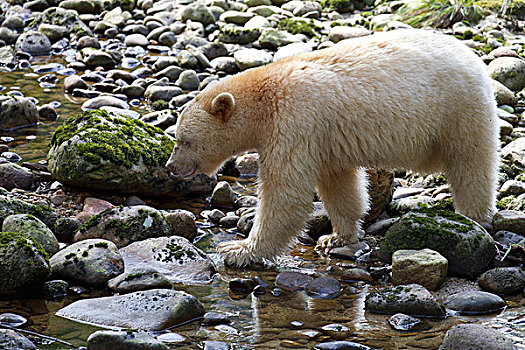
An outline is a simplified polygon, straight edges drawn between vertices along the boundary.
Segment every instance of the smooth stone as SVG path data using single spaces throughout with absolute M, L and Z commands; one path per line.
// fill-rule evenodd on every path
M 312 239 L 317 240 L 320 236 L 331 234 L 333 229 L 330 219 L 326 210 L 322 202 L 314 202 L 312 211 L 309 215 L 306 225 L 306 232 Z
M 228 208 L 233 208 L 235 201 L 235 194 L 229 183 L 225 181 L 220 181 L 215 187 L 213 191 L 210 200 L 211 207 Z
M 240 69 L 240 70 L 244 70 L 268 64 L 272 62 L 273 58 L 272 54 L 262 50 L 252 49 L 242 49 L 234 53 L 234 57 Z
M 447 259 L 437 252 L 430 249 L 424 249 L 422 250 L 399 250 L 394 253 L 392 257 L 392 283 L 395 285 L 417 283 L 425 287 L 430 290 L 435 290 L 439 288 L 444 281 L 447 275 L 448 265 Z
M 51 50 L 51 43 L 47 36 L 42 33 L 32 30 L 30 30 L 21 34 L 16 41 L 15 48 L 18 51 L 23 51 L 28 53 L 32 55 L 41 55 L 48 54 Z
M 479 324 L 461 324 L 453 327 L 447 332 L 439 349 L 440 350 L 465 350 L 469 349 L 498 350 L 517 350 L 518 348 L 516 344 L 514 344 L 513 340 L 501 333 L 487 326 Z
M 448 297 L 445 302 L 446 307 L 460 315 L 483 315 L 501 311 L 507 306 L 506 302 L 500 297 L 491 293 L 479 291 L 468 291 L 455 294 Z
M 505 161 L 511 162 L 512 163 L 516 163 L 518 166 L 525 167 L 525 138 L 521 137 L 509 143 L 504 147 L 502 148 L 501 153 L 501 158 Z
M 365 309 L 368 311 L 381 314 L 392 314 L 401 313 L 413 316 L 435 317 L 440 318 L 445 317 L 446 313 L 444 306 L 439 303 L 427 289 L 417 284 L 412 284 L 408 285 L 402 285 L 390 288 L 385 288 L 367 295 L 365 301 Z
M 518 101 L 518 100 L 513 91 L 509 89 L 498 81 L 496 80 L 492 80 L 492 85 L 494 89 L 494 94 L 498 105 L 515 105 Z
M 17 164 L 13 163 L 5 163 L 0 165 L 0 186 L 9 191 L 15 188 L 26 190 L 30 190 L 34 185 L 36 180 L 35 177 L 31 171 Z
M 145 47 L 149 45 L 149 40 L 142 34 L 131 34 L 126 36 L 125 40 L 125 44 L 128 46 L 138 46 Z
M 365 28 L 359 27 L 335 26 L 330 29 L 329 36 L 329 40 L 330 40 L 336 43 L 344 40 L 356 38 L 370 35 L 372 32 Z
M 38 111 L 36 107 L 28 98 L 22 97 L 0 96 L 0 130 L 3 130 L 17 128 L 23 126 L 35 125 L 38 121 Z
M 55 299 L 62 298 L 66 296 L 67 296 L 69 285 L 66 281 L 60 280 L 52 280 L 50 281 L 46 281 L 43 288 L 44 294 L 45 297 L 49 299 Z
M 315 345 L 314 348 L 316 350 L 370 350 L 371 348 L 367 346 L 357 343 L 349 341 L 345 341 L 341 340 L 342 341 L 335 341 L 320 343 Z
M 191 242 L 197 236 L 198 232 L 197 226 L 194 214 L 186 210 L 179 210 L 165 214 L 166 219 L 170 225 L 172 234 L 183 237 L 187 239 Z
M 0 348 L 3 350 L 37 350 L 37 348 L 29 339 L 13 330 L 7 329 L 0 329 Z
M 339 295 L 340 289 L 341 289 L 339 283 L 335 278 L 327 276 L 323 276 L 316 278 L 308 283 L 305 289 L 307 294 L 313 298 L 330 299 L 334 298 Z
M 182 94 L 183 92 L 181 88 L 176 86 L 161 86 L 149 85 L 144 94 L 144 97 L 148 99 L 153 102 L 153 101 L 162 100 L 168 102 L 174 97 Z
M 310 52 L 313 50 L 312 45 L 306 43 L 298 42 L 294 42 L 287 45 L 279 47 L 278 51 L 274 54 L 273 61 L 275 62 L 285 58 L 299 54 Z
M 314 278 L 308 275 L 299 272 L 289 271 L 283 271 L 278 274 L 275 281 L 275 285 L 280 288 L 287 290 L 293 291 L 305 289 L 308 284 L 314 280 Z
M 59 249 L 59 244 L 53 232 L 40 219 L 28 214 L 17 214 L 6 217 L 2 225 L 2 232 L 17 232 L 26 234 L 30 236 L 40 243 L 46 252 L 50 256 L 56 253 Z
M 115 244 L 109 241 L 100 239 L 87 239 L 71 245 L 63 249 L 51 257 L 50 261 L 53 277 L 79 283 L 89 286 L 102 286 L 109 280 L 119 275 L 124 272 L 124 262 Z
M 0 315 L 0 323 L 14 328 L 19 327 L 27 323 L 27 319 L 17 314 L 11 313 L 3 313 L 1 314 Z
M 212 326 L 222 324 L 229 324 L 232 322 L 229 316 L 227 315 L 215 312 L 207 312 L 203 317 L 201 324 L 205 326 Z
M 429 329 L 430 327 L 419 319 L 411 316 L 400 313 L 390 316 L 389 323 L 393 329 L 401 331 L 406 331 L 415 332 L 423 330 Z
M 110 327 L 117 327 L 155 331 L 162 330 L 203 316 L 205 312 L 201 303 L 193 296 L 185 292 L 161 289 L 162 290 L 151 290 L 131 293 L 119 296 L 113 296 L 80 300 L 68 305 L 56 312 L 56 316 L 92 324 Z
M 365 242 L 358 242 L 358 243 L 346 245 L 342 247 L 336 247 L 332 249 L 328 253 L 330 257 L 341 259 L 351 260 L 355 260 L 369 251 L 370 251 L 369 245 Z
M 525 87 L 525 62 L 518 58 L 512 57 L 500 57 L 490 62 L 487 68 L 489 74 L 494 80 L 498 81 L 508 88 L 513 91 L 518 91 Z
M 519 195 L 525 193 L 525 182 L 513 180 L 507 180 L 502 186 L 499 191 L 500 198 L 501 197 L 505 197 L 511 195 Z
M 151 289 L 172 289 L 172 284 L 168 278 L 161 274 L 156 269 L 146 267 L 142 269 L 136 269 L 130 270 L 108 281 L 108 288 L 113 291 L 119 293 L 126 293 Z
M 504 230 L 523 235 L 525 235 L 525 213 L 520 211 L 508 210 L 502 210 L 495 214 L 493 218 L 493 224 L 494 230 L 499 231 Z
M 101 330 L 91 334 L 87 340 L 87 346 L 89 350 L 113 350 L 117 349 L 136 350 L 167 350 L 170 348 L 149 334 L 144 332 L 128 331 Z
M 345 271 L 341 278 L 344 281 L 360 281 L 371 282 L 373 281 L 373 277 L 366 271 L 360 268 L 352 268 Z
M 99 109 L 104 106 L 108 106 L 123 109 L 129 109 L 129 106 L 127 102 L 115 97 L 111 96 L 101 96 L 85 101 L 82 105 L 82 110 L 88 110 Z
M 515 266 L 513 267 L 502 267 L 489 270 L 482 274 L 478 280 L 480 287 L 484 290 L 493 293 L 506 295 L 522 293 L 525 287 L 525 269 Z

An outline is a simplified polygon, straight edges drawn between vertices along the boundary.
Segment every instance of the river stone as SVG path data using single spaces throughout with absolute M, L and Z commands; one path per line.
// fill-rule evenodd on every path
M 414 210 L 417 210 L 421 208 L 425 208 L 431 206 L 435 203 L 435 199 L 432 197 L 424 195 L 417 195 L 413 196 L 405 197 L 394 199 L 388 204 L 387 208 L 388 212 L 391 216 L 402 215 Z
M 183 92 L 181 88 L 176 86 L 161 86 L 151 85 L 145 90 L 144 97 L 153 102 L 158 100 L 162 100 L 168 102 L 174 97 L 182 94 Z
M 367 346 L 357 343 L 349 341 L 330 341 L 332 342 L 328 342 L 320 343 L 314 346 L 314 350 L 370 350 L 371 348 Z
M 199 3 L 193 3 L 183 8 L 180 15 L 181 15 L 182 21 L 187 22 L 185 21 L 189 20 L 202 23 L 205 26 L 215 23 L 215 17 L 208 7 L 206 5 Z
M 107 95 L 96 97 L 86 101 L 82 105 L 82 110 L 94 110 L 99 109 L 104 106 L 108 106 L 123 109 L 129 109 L 129 106 L 127 102 L 115 97 Z
M 55 43 L 66 36 L 68 34 L 67 29 L 66 27 L 60 26 L 44 23 L 43 23 L 39 26 L 38 31 L 44 34 L 50 41 Z
M 30 190 L 34 186 L 35 178 L 31 171 L 17 164 L 13 163 L 4 163 L 0 165 L 0 187 L 2 187 L 9 191 L 15 188 L 18 188 L 26 190 Z
M 493 226 L 495 231 L 506 230 L 504 231 L 509 231 L 523 235 L 525 235 L 525 213 L 521 211 L 507 210 L 503 210 L 495 214 L 493 218 Z
M 335 26 L 330 29 L 329 36 L 329 40 L 330 40 L 336 43 L 347 39 L 351 39 L 359 37 L 367 36 L 373 33 L 365 28 L 359 27 Z
M 227 43 L 245 45 L 257 40 L 260 35 L 260 31 L 256 28 L 241 27 L 231 24 L 227 24 L 221 28 L 218 37 L 219 41 L 223 43 Z
M 449 309 L 456 312 L 460 315 L 483 315 L 501 311 L 508 304 L 500 297 L 491 293 L 479 291 L 467 291 L 463 292 L 457 293 L 448 297 L 445 302 L 445 306 Z
M 525 137 L 520 137 L 506 145 L 501 151 L 501 159 L 505 160 L 515 164 L 521 167 L 525 167 Z
M 308 218 L 306 225 L 306 232 L 310 237 L 316 241 L 320 236 L 324 235 L 331 234 L 333 229 L 331 222 L 322 202 L 313 202 L 313 209 Z
M 267 49 L 275 50 L 280 47 L 288 45 L 292 43 L 300 41 L 293 35 L 284 30 L 281 30 L 273 28 L 263 28 L 259 37 L 258 41 L 261 47 Z
M 194 214 L 189 211 L 185 210 L 179 210 L 165 214 L 166 219 L 170 225 L 171 229 L 171 234 L 183 237 L 187 239 L 191 242 L 197 236 L 198 232 L 197 226 Z
M 81 62 L 90 67 L 99 67 L 99 66 L 107 68 L 113 68 L 117 63 L 113 56 L 110 53 L 100 50 L 88 47 L 77 52 L 76 56 L 77 60 L 81 61 Z
M 43 205 L 26 202 L 16 198 L 12 198 L 4 195 L 0 195 L 0 223 L 3 223 L 6 217 L 15 214 L 28 214 L 32 215 L 36 217 L 46 224 L 46 226 L 53 231 L 56 223 L 59 218 L 59 216 L 55 211 L 48 207 Z
M 57 128 L 51 141 L 51 148 L 48 154 L 48 168 L 55 179 L 68 185 L 96 190 L 141 195 L 152 197 L 179 197 L 211 192 L 217 180 L 201 174 L 189 180 L 184 180 L 168 171 L 164 166 L 169 158 L 175 142 L 160 129 L 148 125 L 138 120 L 102 111 L 92 111 L 70 118 Z
M 214 265 L 204 252 L 197 248 L 186 239 L 182 237 L 174 236 L 168 237 L 152 238 L 138 242 L 133 243 L 126 247 L 120 249 L 127 271 L 149 267 L 154 269 L 166 277 L 173 283 L 198 284 L 209 283 L 212 279 L 216 271 Z
M 501 333 L 487 326 L 479 324 L 460 324 L 453 327 L 447 332 L 439 349 L 440 350 L 476 350 L 480 349 L 487 350 L 518 350 L 518 346 L 514 344 L 513 340 Z
M 124 272 L 124 262 L 115 244 L 109 241 L 100 239 L 89 239 L 73 244 L 63 249 L 51 257 L 50 261 L 53 277 L 79 283 L 89 286 L 102 286 L 109 280 L 119 275 Z
M 426 209 L 419 212 L 412 212 L 405 215 L 388 230 L 378 252 L 380 259 L 390 264 L 393 252 L 402 249 L 411 249 L 416 250 L 427 248 L 437 251 L 448 260 L 448 275 L 468 277 L 472 279 L 484 272 L 487 266 L 496 253 L 496 247 L 492 238 L 480 225 L 465 217 L 446 210 Z
M 93 217 L 83 225 L 75 236 L 74 240 L 78 242 L 90 238 L 102 238 L 110 241 L 114 243 L 119 247 L 123 247 L 128 245 L 133 242 L 144 240 L 149 238 L 167 236 L 171 235 L 171 230 L 169 224 L 161 213 L 152 207 L 141 205 L 128 207 L 118 207 L 110 208 Z
M 0 329 L 0 348 L 3 350 L 37 350 L 36 346 L 27 338 L 23 335 L 19 334 L 13 330 L 7 329 Z
M 14 51 L 12 47 L 10 46 L 3 46 L 5 47 L 0 47 L 0 66 L 2 66 L 7 67 L 12 69 L 16 68 L 17 63 L 17 59 Z
M 525 193 L 525 182 L 513 180 L 507 180 L 501 187 L 499 191 L 499 195 L 500 197 L 504 197 L 512 195 L 519 195 Z
M 313 298 L 330 299 L 335 298 L 339 293 L 341 289 L 339 283 L 335 278 L 328 276 L 321 276 L 310 281 L 307 285 L 305 289 L 307 294 Z
M 24 97 L 12 96 L 0 96 L 0 130 L 12 129 L 24 126 L 35 125 L 38 121 L 38 111 L 35 105 L 28 99 Z
M 244 70 L 264 65 L 271 63 L 273 59 L 272 54 L 262 50 L 254 49 L 242 49 L 234 53 L 234 57 L 240 70 Z
M 15 44 L 15 49 L 18 51 L 23 51 L 29 53 L 33 55 L 41 55 L 48 54 L 51 50 L 51 43 L 48 37 L 42 33 L 33 30 L 29 30 L 21 34 L 18 38 Z
M 2 227 L 2 231 L 7 232 L 17 232 L 26 234 L 30 236 L 40 243 L 44 249 L 50 256 L 56 253 L 59 249 L 59 243 L 51 230 L 39 219 L 29 214 L 15 214 L 7 217 L 3 222 Z
M 374 292 L 367 295 L 365 301 L 365 309 L 370 312 L 382 314 L 391 314 L 402 313 L 414 316 L 436 317 L 440 318 L 446 316 L 446 312 L 444 306 L 439 303 L 427 289 L 417 284 L 409 284 L 386 288 Z
M 41 290 L 43 284 L 50 274 L 50 267 L 47 254 L 39 243 L 30 236 L 23 233 L 0 232 L 0 297 L 12 296 L 20 294 L 29 294 Z
M 91 324 L 110 327 L 117 327 L 157 331 L 203 316 L 205 312 L 201 303 L 193 296 L 181 291 L 158 289 L 131 293 L 119 296 L 114 296 L 81 300 L 73 303 L 59 310 L 56 315 L 62 317 Z
M 275 285 L 281 289 L 293 291 L 300 290 L 304 289 L 310 282 L 314 280 L 314 278 L 308 275 L 299 272 L 289 271 L 283 271 L 278 274 L 275 281 Z
M 88 85 L 80 76 L 76 75 L 72 75 L 67 77 L 64 79 L 64 90 L 67 92 L 71 92 L 75 89 L 88 89 L 89 87 Z
M 308 43 L 299 42 L 296 42 L 280 47 L 274 55 L 273 60 L 275 62 L 288 57 L 298 54 L 310 52 L 313 50 L 312 45 Z
M 248 12 L 244 12 L 229 10 L 230 11 L 226 11 L 220 15 L 219 20 L 226 23 L 231 23 L 242 26 L 247 23 L 250 19 L 256 16 L 254 13 Z
M 44 283 L 43 290 L 44 296 L 48 299 L 55 299 L 62 298 L 66 296 L 69 288 L 69 284 L 65 281 L 61 280 L 50 280 L 52 281 L 47 281 Z
M 233 208 L 235 201 L 235 194 L 228 182 L 224 181 L 220 181 L 215 187 L 213 191 L 210 200 L 211 207 L 229 208 Z
M 480 276 L 478 282 L 481 288 L 486 291 L 498 294 L 517 294 L 523 291 L 525 287 L 525 269 L 518 267 L 500 267 L 489 270 Z
M 403 331 L 417 332 L 423 330 L 431 328 L 429 325 L 417 318 L 407 315 L 400 313 L 394 315 L 389 319 L 389 323 L 392 328 L 396 330 Z
M 525 62 L 519 58 L 511 57 L 500 57 L 490 62 L 487 68 L 489 74 L 494 80 L 498 81 L 508 88 L 513 91 L 521 91 L 525 86 Z
M 149 45 L 149 40 L 143 34 L 135 33 L 136 34 L 131 34 L 126 36 L 125 40 L 125 44 L 128 46 L 138 46 L 145 47 Z
M 60 1 L 59 7 L 63 8 L 77 11 L 80 14 L 90 14 L 95 12 L 95 6 L 94 2 L 90 1 L 80 0 L 64 0 Z
M 494 80 L 492 80 L 492 85 L 494 89 L 494 94 L 498 105 L 511 105 L 511 106 L 515 105 L 518 101 L 518 100 L 513 91 L 512 91 L 498 81 Z
M 199 78 L 197 74 L 194 70 L 189 69 L 182 72 L 178 78 L 176 82 L 176 83 L 181 89 L 186 90 L 196 90 L 199 88 L 200 82 Z
M 89 350 L 113 350 L 117 349 L 136 350 L 168 350 L 169 348 L 151 335 L 144 332 L 103 330 L 91 334 L 87 340 L 87 346 Z
M 108 288 L 115 292 L 122 293 L 126 293 L 151 289 L 172 289 L 172 284 L 168 278 L 162 275 L 156 270 L 152 268 L 146 267 L 142 269 L 131 270 L 120 275 L 108 281 Z
M 399 250 L 394 253 L 392 257 L 392 283 L 396 285 L 405 284 L 417 283 L 431 290 L 436 290 L 445 280 L 447 273 L 448 261 L 439 253 L 430 249 L 424 249 L 422 250 Z

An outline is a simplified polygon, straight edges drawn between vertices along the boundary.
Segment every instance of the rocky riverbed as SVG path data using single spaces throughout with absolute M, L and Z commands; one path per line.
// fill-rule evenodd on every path
M 309 1 L 263 0 L 230 1 L 152 0 L 16 0 L 0 2 L 0 225 L 0 349 L 274 349 L 278 348 L 353 349 L 525 349 L 525 60 L 524 8 L 516 3 L 507 8 L 486 4 L 475 11 L 458 10 L 453 17 L 410 7 L 401 1 L 335 0 Z M 501 131 L 501 165 L 497 212 L 489 230 L 455 213 L 446 178 L 439 174 L 425 175 L 369 169 L 372 208 L 365 219 L 362 250 L 336 248 L 327 256 L 313 250 L 317 237 L 331 232 L 331 224 L 321 203 L 316 201 L 308 224 L 296 245 L 273 265 L 237 270 L 224 266 L 214 249 L 221 242 L 249 235 L 257 202 L 256 179 L 258 155 L 252 152 L 232 159 L 214 176 L 182 181 L 163 167 L 174 144 L 173 128 L 181 109 L 212 81 L 295 54 L 326 48 L 338 42 L 384 30 L 400 30 L 411 26 L 431 25 L 462 40 L 482 58 L 493 78 Z

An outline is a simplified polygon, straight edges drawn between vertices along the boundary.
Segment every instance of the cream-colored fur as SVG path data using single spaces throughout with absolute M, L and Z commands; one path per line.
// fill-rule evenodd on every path
M 240 266 L 273 258 L 284 250 L 305 224 L 316 188 L 324 203 L 334 226 L 334 234 L 320 238 L 320 245 L 329 248 L 339 244 L 356 242 L 360 219 L 369 207 L 363 167 L 395 169 L 403 168 L 425 173 L 440 172 L 445 174 L 451 187 L 457 211 L 481 222 L 489 220 L 495 208 L 498 135 L 496 108 L 490 79 L 481 60 L 469 49 L 452 37 L 421 30 L 399 30 L 345 41 L 325 50 L 299 55 L 227 78 L 201 92 L 188 106 L 179 119 L 176 133 L 178 143 L 167 165 L 173 172 L 189 176 L 199 172 L 212 173 L 229 157 L 247 150 L 257 150 L 260 154 L 259 193 L 260 200 L 253 228 L 247 239 L 222 243 L 218 249 L 228 263 Z

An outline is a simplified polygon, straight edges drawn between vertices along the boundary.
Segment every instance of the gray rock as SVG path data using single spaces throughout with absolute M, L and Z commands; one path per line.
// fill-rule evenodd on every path
M 75 89 L 88 89 L 89 87 L 88 85 L 80 76 L 76 75 L 72 75 L 67 77 L 64 79 L 64 90 L 67 92 L 71 92 Z
M 513 106 L 514 105 L 518 102 L 518 100 L 513 91 L 512 91 L 498 81 L 494 80 L 492 80 L 492 85 L 494 89 L 494 94 L 498 105 L 509 105 Z
M 481 315 L 488 314 L 500 311 L 508 304 L 500 297 L 491 293 L 479 291 L 467 291 L 451 295 L 445 300 L 445 306 L 449 309 L 461 315 Z
M 182 21 L 186 22 L 188 20 L 199 22 L 206 26 L 207 25 L 215 23 L 216 20 L 215 17 L 208 7 L 203 4 L 198 3 L 194 3 L 187 6 L 182 9 L 181 14 Z
M 493 218 L 493 224 L 494 230 L 499 231 L 503 230 L 525 235 L 525 213 L 520 211 L 510 210 L 503 210 L 495 214 Z
M 525 63 L 523 60 L 513 57 L 500 57 L 490 62 L 487 68 L 490 75 L 494 80 L 498 81 L 508 88 L 513 91 L 519 91 L 525 87 Z
M 439 349 L 440 350 L 465 350 L 472 349 L 495 350 L 517 350 L 518 348 L 511 339 L 496 330 L 480 324 L 461 324 L 453 327 L 447 332 Z
M 112 10 L 106 13 L 103 18 L 103 21 L 105 21 L 115 25 L 119 27 L 123 26 L 125 22 L 126 21 L 131 18 L 131 14 L 130 13 L 126 11 L 122 11 L 121 7 L 117 7 Z
M 91 48 L 87 47 L 77 52 L 76 58 L 80 61 L 86 65 L 90 67 L 97 67 L 99 66 L 107 68 L 113 68 L 117 63 L 113 56 L 109 53 L 104 51 Z
M 177 38 L 175 34 L 171 31 L 167 31 L 159 35 L 158 41 L 160 45 L 172 46 L 173 45 L 177 42 Z
M 24 336 L 17 333 L 13 330 L 7 329 L 0 329 L 0 348 L 4 350 L 37 350 L 36 346 L 28 339 Z
M 10 46 L 3 46 L 5 47 L 0 47 L 0 66 L 1 66 L 13 69 L 16 68 L 17 63 L 17 59 L 14 51 L 12 47 Z
M 77 44 L 77 50 L 81 50 L 84 48 L 88 48 L 88 47 L 96 49 L 100 49 L 101 47 L 100 43 L 96 37 L 90 36 L 84 36 L 80 38 L 79 37 Z
M 501 151 L 501 158 L 512 163 L 516 163 L 519 167 L 525 167 L 525 137 L 521 137 L 511 142 L 504 147 Z
M 128 271 L 108 281 L 108 288 L 114 292 L 123 293 L 127 293 L 151 289 L 172 289 L 172 284 L 169 279 L 161 274 L 153 268 L 146 267 L 143 269 L 137 269 Z
M 146 114 L 141 117 L 140 116 L 140 120 L 153 126 L 158 127 L 164 130 L 171 126 L 176 124 L 177 116 L 176 112 L 172 110 L 160 110 L 162 111 L 157 111 Z
M 301 290 L 307 287 L 308 284 L 314 280 L 314 278 L 308 275 L 299 272 L 289 271 L 283 271 L 278 274 L 275 280 L 275 285 L 280 288 L 285 290 L 294 291 Z
M 35 182 L 35 176 L 27 169 L 17 164 L 13 163 L 4 163 L 0 165 L 0 186 L 4 188 L 9 191 L 15 188 L 18 188 L 26 190 L 30 190 L 33 186 Z
M 42 33 L 33 30 L 29 30 L 21 34 L 16 41 L 15 46 L 16 51 L 24 51 L 29 53 L 33 55 L 41 55 L 48 54 L 51 50 L 51 43 L 48 37 Z
M 95 3 L 91 1 L 75 0 L 62 0 L 64 1 L 60 1 L 59 7 L 63 8 L 77 11 L 80 14 L 88 14 L 95 13 Z
M 432 295 L 427 289 L 417 284 L 411 284 L 409 285 L 402 285 L 391 288 L 387 288 L 368 294 L 365 301 L 365 309 L 374 313 L 387 314 L 391 314 L 402 313 L 414 316 L 440 317 L 445 317 L 446 313 L 445 309 Z
M 165 214 L 165 219 L 169 222 L 171 229 L 171 234 L 183 237 L 187 239 L 191 242 L 196 237 L 198 233 L 197 226 L 194 215 L 190 212 L 186 210 L 179 210 Z
M 327 212 L 322 202 L 313 202 L 313 209 L 308 218 L 306 225 L 306 232 L 312 239 L 316 240 L 323 235 L 331 234 L 333 229 L 332 225 Z
M 320 343 L 314 346 L 314 350 L 370 350 L 371 348 L 365 345 L 349 341 L 330 341 L 332 342 L 328 342 Z
M 335 26 L 330 29 L 329 36 L 329 40 L 330 40 L 336 43 L 344 40 L 349 39 L 366 36 L 372 34 L 372 32 L 365 28 L 359 27 Z
M 300 41 L 293 35 L 284 30 L 280 30 L 272 28 L 265 28 L 261 30 L 261 34 L 258 39 L 259 44 L 263 48 L 270 49 L 274 50 L 280 47 L 288 45 L 292 43 Z
M 219 20 L 226 23 L 231 23 L 242 26 L 246 24 L 250 19 L 256 16 L 254 13 L 248 12 L 233 11 L 229 10 L 231 11 L 226 11 L 220 15 Z
M 388 230 L 378 252 L 380 258 L 386 262 L 390 262 L 392 254 L 396 251 L 402 249 L 420 249 L 427 248 L 437 251 L 448 260 L 448 274 L 456 276 L 464 276 L 470 278 L 475 278 L 481 274 L 496 253 L 496 248 L 492 237 L 477 223 L 461 215 L 446 211 L 427 209 L 426 212 L 412 212 L 405 215 Z
M 8 44 L 14 44 L 17 40 L 19 36 L 19 34 L 8 28 L 4 27 L 0 27 L 0 40 L 6 41 L 5 42 Z
M 524 240 L 525 240 L 525 237 L 522 236 L 512 232 L 501 230 L 503 231 L 498 231 L 494 236 L 494 240 L 504 245 L 508 246 L 514 244 L 516 244 Z
M 238 72 L 239 70 L 236 61 L 233 57 L 217 57 L 210 62 L 210 65 L 217 71 L 222 71 L 228 74 L 233 74 Z
M 181 68 L 177 66 L 168 66 L 154 74 L 155 79 L 156 78 L 161 78 L 166 77 L 171 81 L 176 81 L 184 70 Z
M 54 43 L 65 37 L 68 33 L 66 27 L 44 23 L 43 23 L 39 26 L 38 31 L 46 36 L 50 41 Z
M 218 38 L 220 42 L 224 43 L 239 44 L 244 45 L 253 42 L 258 39 L 260 35 L 260 31 L 256 28 L 251 28 L 236 26 L 231 24 L 227 24 L 221 28 L 219 34 Z
M 41 244 L 44 249 L 50 256 L 56 253 L 59 249 L 59 245 L 57 240 L 52 231 L 39 219 L 29 214 L 17 214 L 6 217 L 2 225 L 2 231 L 7 232 L 15 232 L 27 234 L 33 238 L 39 243 Z
M 146 90 L 143 96 L 153 102 L 158 100 L 162 100 L 168 102 L 174 97 L 182 94 L 183 92 L 181 88 L 176 86 L 160 86 L 150 85 Z
M 91 334 L 87 340 L 87 346 L 89 350 L 113 350 L 117 349 L 136 350 L 168 350 L 168 347 L 148 333 L 131 331 L 122 331 L 102 330 Z
M 328 276 L 321 276 L 310 281 L 307 285 L 305 289 L 307 294 L 313 298 L 330 299 L 334 298 L 339 295 L 341 289 L 339 283 L 335 278 Z
M 52 280 L 44 283 L 43 289 L 44 295 L 46 298 L 51 299 L 63 298 L 63 297 L 67 296 L 69 285 L 66 281 L 60 280 Z
M 184 90 L 197 90 L 199 87 L 200 81 L 198 77 L 196 72 L 193 70 L 184 70 L 180 75 L 176 83 L 178 86 Z
M 5 218 L 11 215 L 16 214 L 28 214 L 32 215 L 36 217 L 46 224 L 46 226 L 52 230 L 54 230 L 56 222 L 59 218 L 59 216 L 55 211 L 48 207 L 43 205 L 26 202 L 19 199 L 0 195 L 0 222 L 3 222 Z
M 411 316 L 400 313 L 390 316 L 389 323 L 393 329 L 401 331 L 408 331 L 415 332 L 427 329 L 430 329 L 430 327 L 427 323 L 423 322 L 419 319 Z
M 73 244 L 63 249 L 51 257 L 50 261 L 53 277 L 79 283 L 84 285 L 97 287 L 102 286 L 109 280 L 119 275 L 124 272 L 124 262 L 115 244 L 109 241 L 100 239 L 89 239 Z
M 239 232 L 243 234 L 248 235 L 252 228 L 256 213 L 254 209 L 249 211 L 245 211 L 241 216 L 237 224 L 237 228 Z
M 216 186 L 213 191 L 212 195 L 210 199 L 210 203 L 212 207 L 227 208 L 233 208 L 235 201 L 235 194 L 228 182 L 224 181 L 220 181 Z
M 1 268 L 0 281 L 0 297 L 13 296 L 21 294 L 30 294 L 40 290 L 44 282 L 50 276 L 50 267 L 47 254 L 43 249 L 41 245 L 28 235 L 22 233 L 0 232 L 0 264 Z
M 24 20 L 21 15 L 11 14 L 10 16 L 5 19 L 2 23 L 2 27 L 6 27 L 10 29 L 18 30 L 19 29 L 23 29 L 25 25 L 24 24 Z
M 6 96 L 0 96 L 0 130 L 16 128 L 24 126 L 35 125 L 38 121 L 38 111 L 35 105 L 28 99 L 24 97 Z
M 81 300 L 73 303 L 59 310 L 55 315 L 78 321 L 109 327 L 117 327 L 157 331 L 203 316 L 205 312 L 201 303 L 193 296 L 182 291 L 166 290 L 151 290 L 131 293 L 120 296 L 114 296 Z
M 150 196 L 178 196 L 182 193 L 189 195 L 200 193 L 210 193 L 216 183 L 216 179 L 203 175 L 198 175 L 189 180 L 183 180 L 169 172 L 165 167 L 175 142 L 161 130 L 130 118 L 101 111 L 91 111 L 77 117 L 69 118 L 64 124 L 70 132 L 65 133 L 61 127 L 56 130 L 52 140 L 51 148 L 48 154 L 49 168 L 55 179 L 71 186 L 123 193 Z M 94 132 L 89 125 L 107 130 Z M 123 133 L 121 125 L 128 125 L 127 134 Z M 108 143 L 112 145 L 111 152 L 105 152 Z M 89 140 L 89 149 L 85 150 L 86 140 Z
M 149 45 L 149 40 L 142 34 L 134 33 L 136 34 L 131 34 L 125 37 L 125 44 L 130 47 L 134 46 L 138 46 L 145 47 Z
M 434 290 L 438 289 L 445 279 L 447 274 L 448 263 L 447 259 L 437 252 L 430 249 L 424 249 L 422 250 L 399 250 L 394 253 L 392 257 L 392 281 L 394 285 L 417 283 L 425 287 L 430 290 Z
M 295 42 L 290 44 L 280 47 L 275 54 L 273 58 L 274 62 L 294 55 L 304 53 L 311 52 L 313 49 L 311 44 L 299 42 Z
M 80 228 L 74 239 L 78 242 L 90 238 L 102 238 L 110 241 L 114 243 L 119 247 L 126 246 L 133 242 L 140 241 L 155 237 L 170 236 L 171 232 L 169 224 L 161 213 L 152 207 L 141 205 L 127 207 L 116 207 L 108 209 L 93 217 Z
M 500 268 L 495 268 L 488 271 L 481 275 L 478 281 L 481 288 L 486 291 L 498 294 L 517 294 L 523 291 L 525 287 L 525 270 L 519 267 L 502 267 Z
M 86 101 L 82 105 L 82 110 L 92 110 L 99 109 L 104 106 L 108 106 L 123 109 L 129 109 L 129 106 L 127 102 L 115 97 L 107 95 L 96 97 Z
M 416 210 L 434 204 L 435 199 L 431 197 L 422 195 L 417 195 L 415 196 L 405 197 L 397 199 L 391 201 L 387 208 L 389 214 L 394 215 L 400 215 L 405 214 L 413 210 Z
M 519 195 L 525 193 L 525 182 L 513 180 L 507 180 L 502 186 L 499 191 L 499 195 L 500 197 L 504 197 L 512 195 Z
M 119 249 L 124 260 L 127 271 L 146 268 L 153 268 L 166 277 L 173 283 L 198 284 L 209 283 L 215 273 L 215 267 L 209 258 L 200 250 L 183 237 L 173 236 L 169 237 L 152 238 L 138 242 L 133 243 L 126 247 Z
M 272 55 L 266 51 L 254 49 L 242 49 L 234 53 L 234 57 L 238 65 L 240 70 L 244 70 L 260 66 L 271 63 L 273 59 Z

